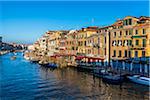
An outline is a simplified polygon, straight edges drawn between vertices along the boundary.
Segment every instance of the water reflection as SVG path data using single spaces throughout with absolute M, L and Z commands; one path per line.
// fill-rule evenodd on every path
M 10 60 L 10 58 L 11 54 L 8 54 L 0 57 L 1 63 L 0 62 L 1 70 L 0 68 L 1 74 L 0 82 L 1 84 L 1 90 L 0 95 L 2 100 L 10 100 L 15 99 L 32 100 L 37 99 L 41 100 L 58 99 L 72 100 L 76 99 L 93 100 L 133 100 L 148 100 L 149 97 L 148 97 L 150 93 L 148 87 L 143 86 L 131 83 L 123 83 L 122 88 L 118 85 L 111 85 L 101 82 L 103 81 L 99 78 L 94 77 L 88 73 L 77 71 L 76 69 L 72 68 L 57 69 L 55 70 L 39 66 L 39 65 L 34 63 L 30 63 L 29 61 L 24 60 L 20 54 L 18 55 L 16 60 Z
M 129 82 L 127 83 L 123 83 L 121 89 L 119 85 L 110 85 L 102 82 L 102 80 L 98 78 L 94 77 L 93 76 L 89 74 L 84 72 L 80 72 L 73 68 L 62 69 L 54 70 L 53 71 L 48 68 L 41 68 L 44 70 L 43 74 L 44 73 L 45 75 L 44 78 L 47 77 L 51 79 L 49 76 L 50 76 L 50 73 L 53 73 L 54 76 L 52 77 L 56 77 L 53 79 L 58 79 L 56 80 L 60 82 L 58 84 L 62 86 L 67 94 L 74 95 L 72 96 L 76 98 L 93 99 L 99 99 L 106 100 L 104 99 L 108 100 L 106 99 L 113 100 L 111 99 L 118 100 L 126 100 L 126 99 L 130 100 L 131 97 L 131 100 L 136 100 L 140 98 L 143 99 L 148 99 L 149 93 L 149 91 L 147 87 L 139 85 L 135 85 L 135 84 Z M 47 74 L 45 74 L 45 71 L 46 73 L 49 73 Z M 142 94 L 144 95 L 141 95 Z

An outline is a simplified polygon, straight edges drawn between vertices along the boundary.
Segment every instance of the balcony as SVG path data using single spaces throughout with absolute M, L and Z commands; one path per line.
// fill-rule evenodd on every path
M 141 45 L 131 45 L 133 46 L 129 49 L 132 50 L 144 50 L 145 48 L 145 46 L 144 46 L 140 44 Z
M 141 35 L 135 35 L 130 38 L 147 38 L 147 35 L 145 34 Z
M 86 56 L 90 57 L 94 57 L 94 55 L 92 54 L 87 54 Z
M 93 46 L 92 43 L 89 43 L 86 45 L 92 47 Z

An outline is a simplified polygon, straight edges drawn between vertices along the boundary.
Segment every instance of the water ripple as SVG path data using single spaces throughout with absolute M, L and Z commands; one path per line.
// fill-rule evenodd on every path
M 71 68 L 65 69 L 52 70 L 48 68 L 42 67 L 38 65 L 25 60 L 23 58 L 20 54 L 17 55 L 17 59 L 15 60 L 9 60 L 12 55 L 11 53 L 8 54 L 0 57 L 2 61 L 0 67 L 1 76 L 0 80 L 1 88 L 0 94 L 1 100 L 94 100 L 147 100 L 149 97 L 150 93 L 148 88 L 147 87 L 131 83 L 124 83 L 121 90 L 119 86 L 114 85 L 110 85 L 102 82 L 102 80 L 98 78 L 93 78 L 93 76 L 84 72 L 80 72 L 76 70 Z

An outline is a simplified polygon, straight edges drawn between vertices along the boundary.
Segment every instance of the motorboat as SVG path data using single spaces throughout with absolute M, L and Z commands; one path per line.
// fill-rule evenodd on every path
M 45 66 L 49 64 L 47 61 L 41 61 L 43 60 L 39 61 L 39 64 Z
M 57 64 L 53 63 L 50 63 L 46 61 L 39 61 L 39 63 L 42 67 L 43 66 L 51 68 L 57 68 L 58 67 Z
M 27 60 L 30 60 L 30 57 L 25 55 L 24 54 L 24 58 Z
M 135 75 L 131 76 L 126 77 L 131 81 L 135 83 L 143 85 L 150 86 L 150 78 L 141 76 L 139 75 Z
M 16 52 L 12 53 L 16 56 L 17 56 L 17 53 Z
M 16 56 L 13 56 L 9 59 L 14 60 L 16 59 Z
M 32 57 L 31 56 L 30 61 L 34 63 L 38 63 L 39 61 L 39 59 L 37 58 Z
M 124 79 L 123 76 L 119 75 L 117 75 L 107 74 L 103 76 L 102 79 L 103 81 L 108 83 L 111 84 L 122 84 Z
M 58 67 L 57 64 L 52 63 L 48 63 L 50 64 L 47 64 L 47 67 L 53 68 L 57 68 Z
M 94 70 L 94 73 L 93 74 L 98 77 L 102 77 L 106 75 L 108 75 L 108 74 L 107 70 L 103 69 L 98 69 L 100 70 Z

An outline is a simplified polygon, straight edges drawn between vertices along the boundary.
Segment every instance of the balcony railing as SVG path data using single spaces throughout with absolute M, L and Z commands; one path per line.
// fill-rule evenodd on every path
M 141 34 L 143 35 L 135 35 L 130 38 L 146 38 L 148 36 L 145 34 Z
M 129 48 L 132 50 L 136 50 L 134 49 L 142 50 L 147 46 L 145 45 L 142 44 L 138 45 L 131 45 L 133 46 Z

